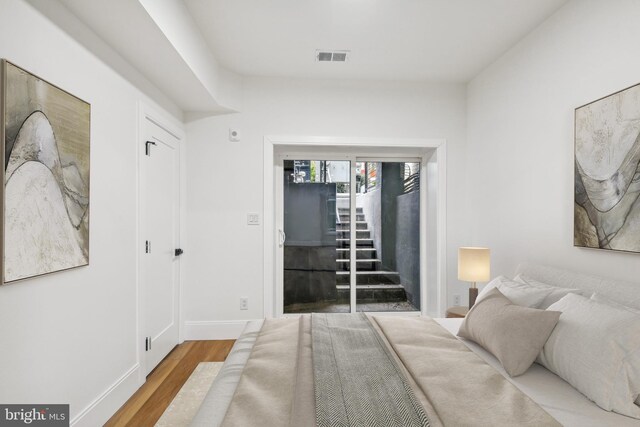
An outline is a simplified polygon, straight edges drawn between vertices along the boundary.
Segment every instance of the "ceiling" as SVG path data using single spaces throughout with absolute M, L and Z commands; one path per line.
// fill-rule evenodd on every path
M 243 76 L 267 76 L 291 78 L 326 78 L 466 83 L 562 6 L 568 0 L 108 0 L 26 0 L 96 55 L 162 105 L 175 108 L 186 114 L 219 114 L 241 110 Z M 350 52 L 346 62 L 316 62 L 316 49 Z
M 566 0 L 271 0 L 184 0 L 210 48 L 222 66 L 243 75 L 275 76 L 305 78 L 333 78 L 418 80 L 467 82 L 564 4 Z M 319 63 L 315 61 L 316 49 L 351 50 L 347 63 Z

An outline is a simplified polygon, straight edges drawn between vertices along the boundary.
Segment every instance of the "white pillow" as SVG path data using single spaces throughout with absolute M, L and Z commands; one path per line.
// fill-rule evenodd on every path
M 483 299 L 491 289 L 498 288 L 502 294 L 506 297 L 513 303 L 517 305 L 533 308 L 538 308 L 539 305 L 551 291 L 550 289 L 542 289 L 511 280 L 503 276 L 499 276 L 486 285 L 478 295 L 477 302 Z
M 550 292 L 540 304 L 538 308 L 545 309 L 561 299 L 569 293 L 573 293 L 585 296 L 584 292 L 579 289 L 557 287 L 541 282 L 535 280 L 520 274 L 514 278 L 514 281 L 524 283 L 542 289 L 548 289 Z
M 629 311 L 595 301 L 576 294 L 570 293 L 547 309 L 562 312 L 558 323 L 543 348 L 538 359 L 540 363 L 565 380 L 603 409 L 640 419 L 640 407 L 633 402 L 640 396 L 640 380 L 637 361 L 640 356 L 640 316 Z
M 640 316 L 640 310 L 635 308 L 624 305 L 617 302 L 609 299 L 597 293 L 595 293 L 591 296 L 591 300 L 601 303 L 609 305 L 619 309 L 625 310 Z M 640 382 L 640 355 L 636 355 L 638 356 L 628 359 L 632 367 L 631 372 L 633 372 L 634 378 L 631 379 L 635 383 Z M 636 405 L 640 405 L 640 394 L 635 402 Z
M 637 308 L 630 307 L 607 298 L 596 292 L 591 296 L 591 300 L 604 304 L 612 306 L 616 308 L 626 310 L 636 314 L 636 315 L 640 315 L 640 310 L 636 309 Z

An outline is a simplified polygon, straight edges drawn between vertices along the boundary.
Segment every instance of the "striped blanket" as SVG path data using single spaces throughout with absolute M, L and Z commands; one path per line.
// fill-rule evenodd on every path
M 365 426 L 380 427 L 390 426 L 425 427 L 430 425 L 428 418 L 389 351 L 363 312 L 355 315 L 347 314 L 313 314 L 311 322 L 312 330 L 313 365 L 315 383 L 316 422 L 319 427 Z

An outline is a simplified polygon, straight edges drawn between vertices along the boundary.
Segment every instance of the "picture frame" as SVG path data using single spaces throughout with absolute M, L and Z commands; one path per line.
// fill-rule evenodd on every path
M 574 122 L 574 246 L 588 248 L 635 253 L 640 253 L 640 84 L 636 84 L 576 108 Z
M 91 107 L 89 103 L 6 59 L 0 60 L 0 135 L 2 139 L 3 183 L 0 196 L 0 205 L 2 216 L 0 251 L 2 285 L 59 271 L 89 265 L 90 209 L 90 169 Z

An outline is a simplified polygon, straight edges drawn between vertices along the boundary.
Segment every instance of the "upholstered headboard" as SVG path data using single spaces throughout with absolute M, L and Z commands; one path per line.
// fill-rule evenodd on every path
M 552 267 L 523 263 L 518 266 L 516 274 L 521 274 L 530 278 L 550 285 L 567 288 L 571 288 L 583 290 L 590 294 L 596 292 L 612 300 L 634 308 L 640 309 L 640 282 L 637 283 L 621 281 L 583 274 L 568 271 Z

